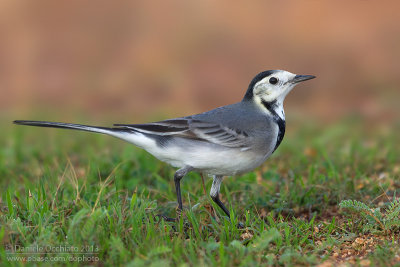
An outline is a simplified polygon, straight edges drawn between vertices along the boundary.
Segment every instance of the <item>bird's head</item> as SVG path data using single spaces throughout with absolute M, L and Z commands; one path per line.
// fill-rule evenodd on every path
M 248 100 L 252 100 L 259 103 L 264 102 L 272 102 L 276 101 L 282 103 L 287 94 L 300 82 L 315 78 L 315 76 L 309 75 L 298 75 L 282 70 L 269 70 L 260 73 L 253 78 L 243 99 L 244 101 Z

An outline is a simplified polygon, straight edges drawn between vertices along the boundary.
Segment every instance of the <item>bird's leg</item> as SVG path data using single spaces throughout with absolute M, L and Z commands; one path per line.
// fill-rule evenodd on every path
M 177 221 L 179 219 L 182 209 L 183 211 L 183 206 L 182 202 L 180 186 L 180 181 L 188 172 L 192 170 L 192 167 L 185 167 L 176 171 L 174 175 L 174 179 L 176 191 L 177 198 L 178 204 L 177 214 L 177 218 L 171 218 L 161 214 L 158 214 L 157 217 L 159 217 L 169 222 Z
M 210 195 L 214 202 L 225 212 L 228 217 L 230 217 L 230 213 L 229 211 L 221 201 L 219 198 L 220 184 L 221 186 L 223 176 L 217 175 L 215 175 L 213 179 L 213 181 L 212 186 L 210 191 Z
M 181 169 L 180 169 L 175 172 L 174 179 L 176 191 L 177 198 L 178 204 L 178 214 L 180 217 L 180 213 L 183 209 L 182 199 L 181 195 L 180 182 L 183 177 L 193 168 L 189 167 L 185 167 Z
M 204 173 L 200 173 L 200 174 L 202 181 L 203 190 L 205 195 L 207 195 L 205 183 L 204 178 Z M 207 208 L 211 213 L 214 213 L 214 217 L 217 218 L 217 214 L 216 211 L 212 205 L 210 205 L 209 209 Z M 218 222 L 218 219 L 217 220 Z
M 220 184 L 221 186 L 223 176 L 214 176 L 212 186 L 210 191 L 210 195 L 213 200 L 226 214 L 230 219 L 230 213 L 229 211 L 221 201 L 219 198 Z M 242 229 L 246 226 L 243 223 L 239 222 L 238 221 L 237 228 Z

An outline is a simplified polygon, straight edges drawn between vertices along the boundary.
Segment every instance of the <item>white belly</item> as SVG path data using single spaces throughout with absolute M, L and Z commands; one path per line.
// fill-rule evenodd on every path
M 148 151 L 159 159 L 170 164 L 175 167 L 181 168 L 186 166 L 190 166 L 199 171 L 212 175 L 234 175 L 248 172 L 254 169 L 263 163 L 266 159 L 267 155 L 256 156 L 256 154 L 250 151 L 240 151 L 240 149 L 235 149 L 217 150 L 206 147 L 199 150 L 190 150 L 192 149 L 185 150 L 179 147 L 174 147 L 159 151 Z
M 256 153 L 250 149 L 232 148 L 228 148 L 207 144 L 201 144 L 188 140 L 183 141 L 179 145 L 173 144 L 162 147 L 156 144 L 154 140 L 139 133 L 134 135 L 117 136 L 146 150 L 160 160 L 170 164 L 175 167 L 181 168 L 191 166 L 195 170 L 212 175 L 235 175 L 251 171 L 263 163 L 269 157 L 273 149 L 272 145 L 265 153 Z

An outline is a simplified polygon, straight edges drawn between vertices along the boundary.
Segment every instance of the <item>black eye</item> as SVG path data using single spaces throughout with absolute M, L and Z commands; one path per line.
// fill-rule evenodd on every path
M 269 80 L 270 84 L 274 84 L 273 85 L 277 84 L 278 80 L 277 78 L 273 77 L 272 76 Z

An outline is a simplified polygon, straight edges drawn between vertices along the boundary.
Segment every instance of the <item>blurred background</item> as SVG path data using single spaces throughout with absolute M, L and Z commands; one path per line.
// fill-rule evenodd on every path
M 85 123 L 131 122 L 185 115 L 240 101 L 251 79 L 260 71 L 271 69 L 284 69 L 295 73 L 316 75 L 317 79 L 298 86 L 288 97 L 285 105 L 287 117 L 292 119 L 298 117 L 330 122 L 349 117 L 357 117 L 368 123 L 398 124 L 400 113 L 399 103 L 400 89 L 400 1 L 247 1 L 157 1 L 26 1 L 4 0 L 0 2 L 0 119 L 8 122 L 14 119 L 31 119 L 75 121 Z

